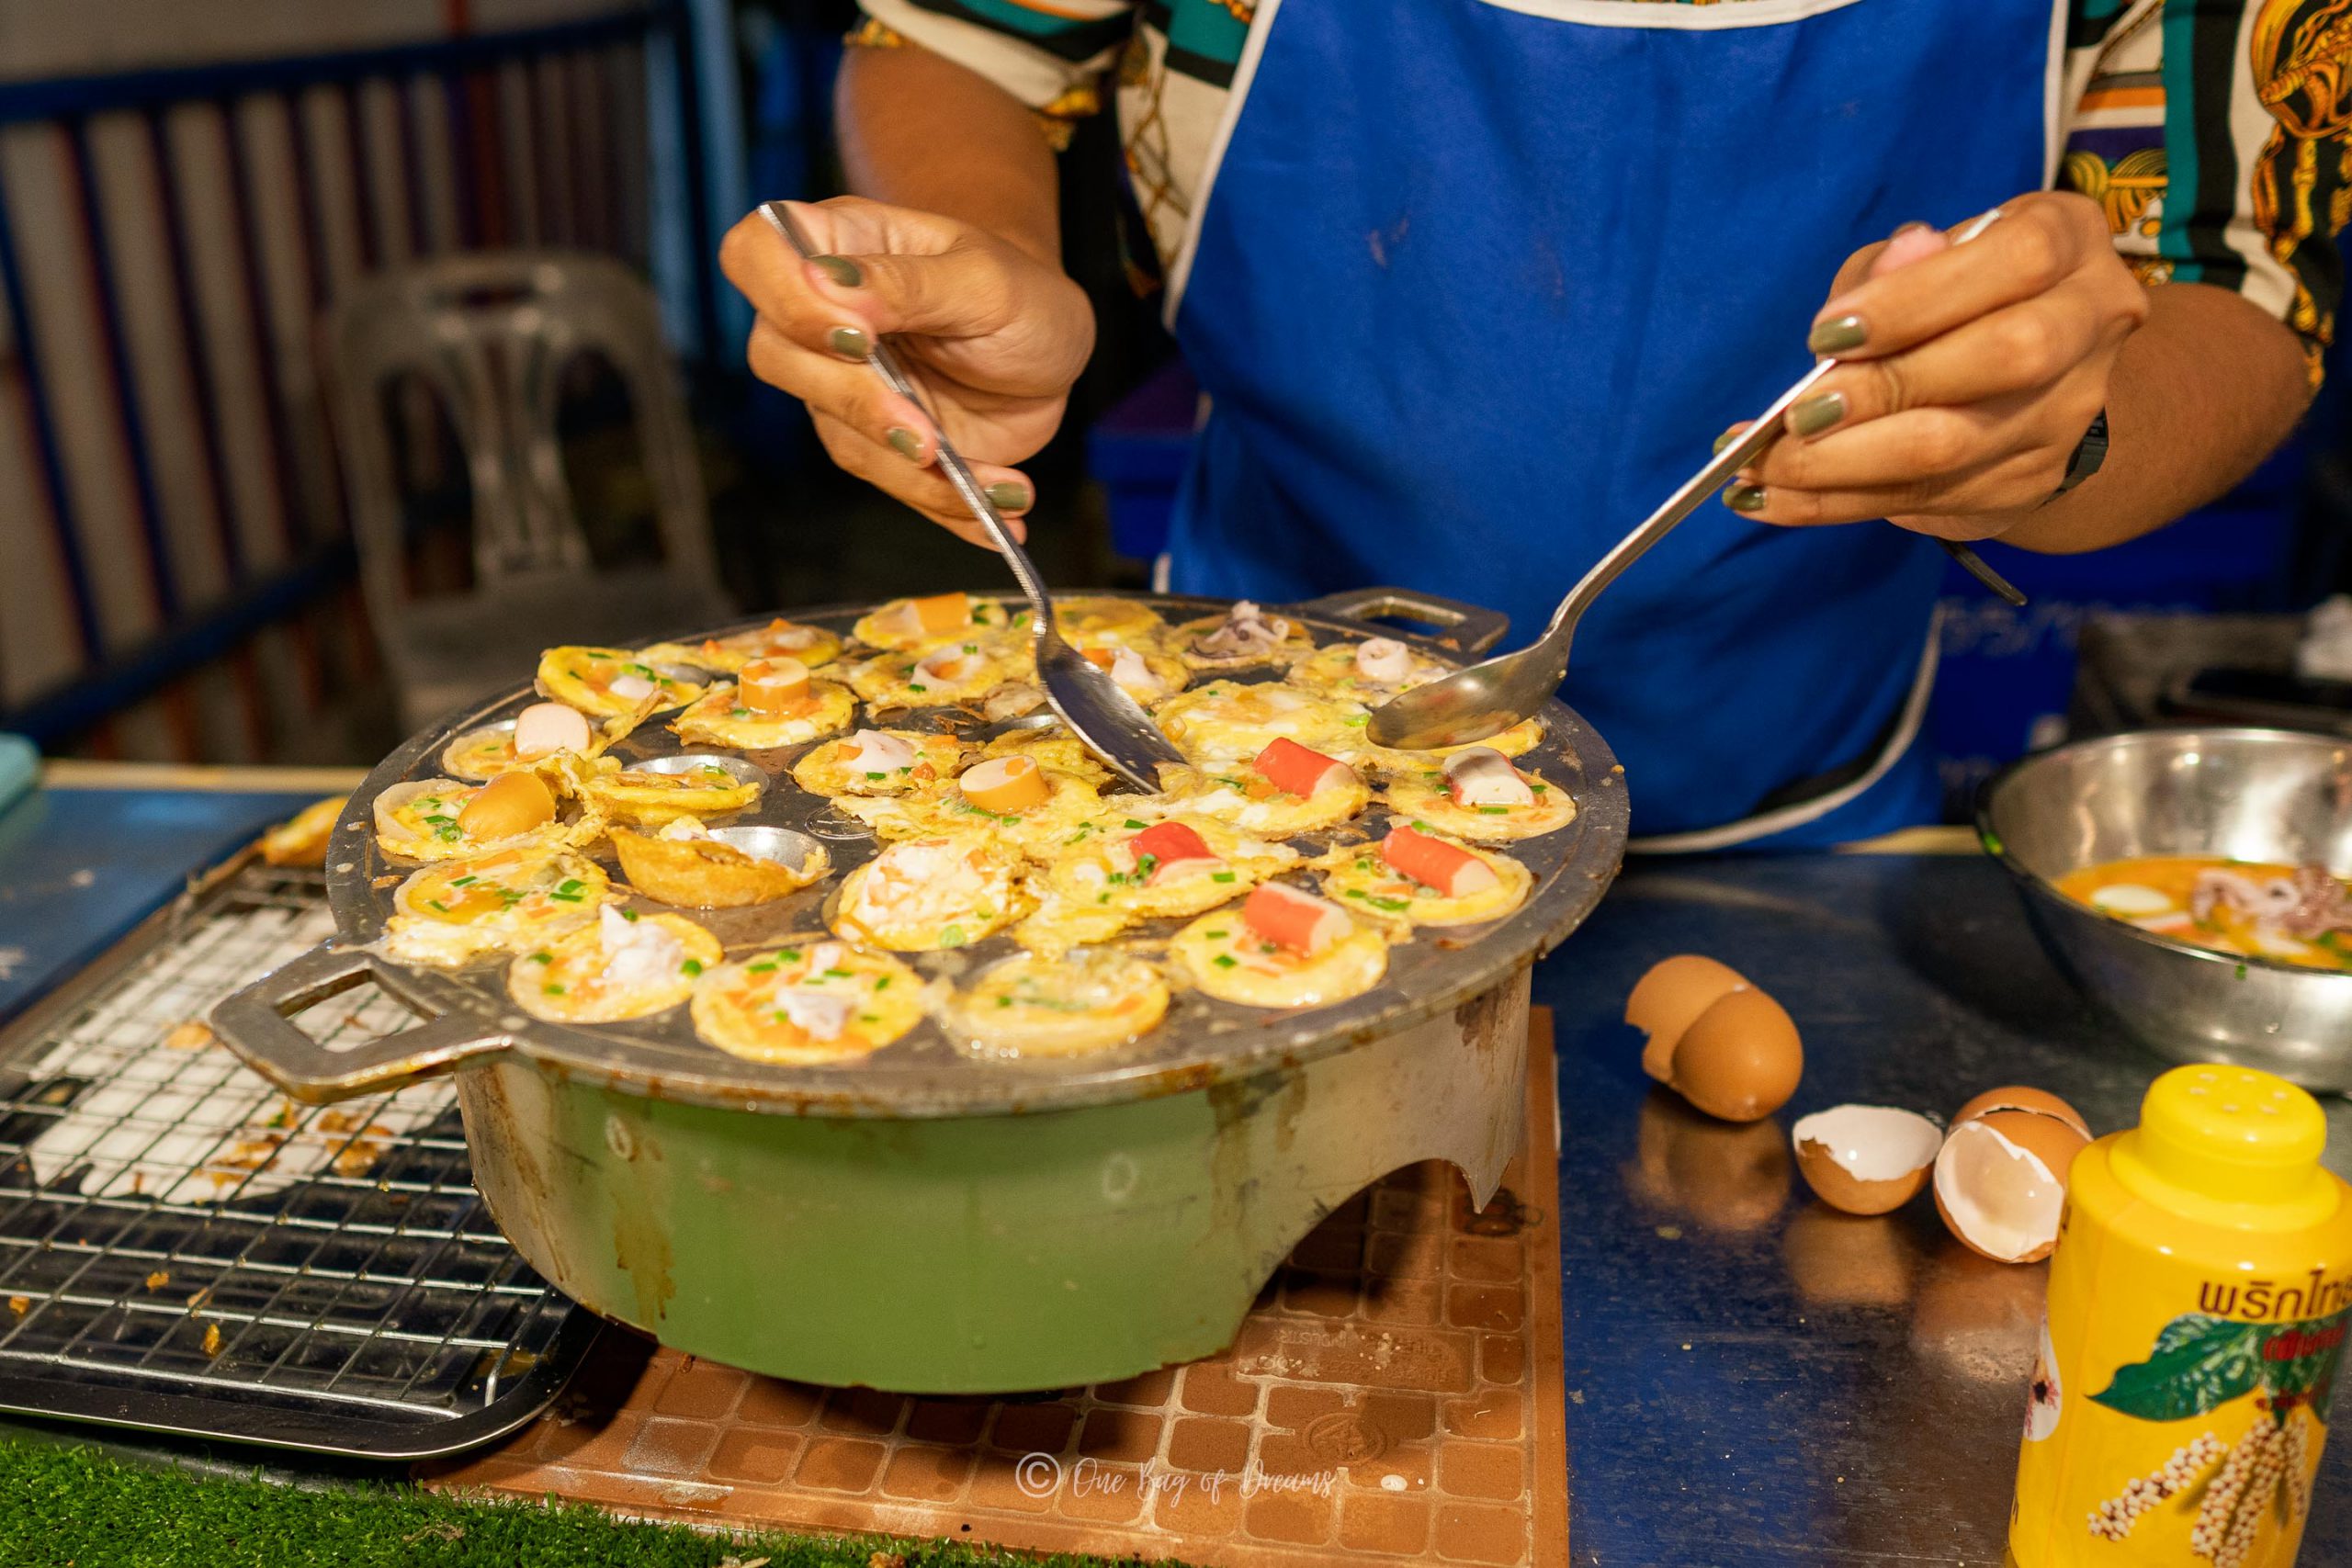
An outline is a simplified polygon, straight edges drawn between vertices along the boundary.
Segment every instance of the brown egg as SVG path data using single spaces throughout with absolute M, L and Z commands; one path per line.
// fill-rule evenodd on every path
M 1803 1072 L 1803 1053 L 1799 1032 L 1786 1010 L 1767 993 L 1751 988 L 1728 991 L 1702 1011 L 1684 1032 L 1671 1056 L 1671 1086 L 1698 1110 L 1727 1121 L 1752 1122 L 1774 1113 L 1794 1094 Z
M 1670 1082 L 1669 1064 L 1676 1047 L 1688 1027 L 1712 1004 L 1732 990 L 1751 987 L 1744 976 L 1713 958 L 1685 953 L 1662 960 L 1645 974 L 1629 996 L 1625 1010 L 1625 1021 L 1648 1034 L 1642 1059 L 1643 1071 L 1659 1082 Z
M 518 772 L 503 774 L 481 789 L 458 810 L 458 829 L 469 838 L 486 844 L 524 833 L 554 820 L 557 804 L 548 785 L 535 773 Z
M 1953 1126 L 1935 1163 L 1933 1182 L 1938 1211 L 1954 1235 L 1969 1247 L 1999 1263 L 2032 1262 L 2047 1257 L 2055 1247 L 2071 1165 L 2090 1140 L 2074 1125 L 2056 1117 L 2028 1111 L 1991 1111 Z
M 1783 1238 L 1783 1258 L 1800 1299 L 1810 1304 L 1898 1306 L 1909 1301 L 1917 1245 L 1909 1228 L 1897 1223 L 1838 1213 L 1818 1204 L 1804 1206 L 1791 1219 Z
M 1943 1138 L 1943 1131 L 1925 1116 L 1894 1108 L 1847 1104 L 1809 1115 L 1798 1121 L 1792 1134 L 1798 1168 L 1817 1196 L 1831 1207 L 1851 1215 L 1885 1214 L 1911 1200 L 1925 1187 Z
M 1968 1101 L 1951 1120 L 1954 1126 L 1993 1110 L 2028 1111 L 2054 1117 L 2073 1126 L 2086 1139 L 2092 1135 L 2086 1121 L 2071 1104 L 2047 1091 L 2024 1086 L 2007 1086 L 1984 1092 Z

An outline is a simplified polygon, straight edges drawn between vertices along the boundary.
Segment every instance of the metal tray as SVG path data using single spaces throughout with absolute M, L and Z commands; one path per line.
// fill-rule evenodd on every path
M 632 1023 L 567 1025 L 534 1020 L 514 1008 L 504 991 L 503 960 L 453 971 L 400 964 L 376 952 L 398 881 L 414 867 L 382 855 L 371 822 L 377 795 L 401 782 L 439 775 L 443 750 L 458 733 L 508 717 L 537 698 L 526 684 L 413 738 L 376 769 L 354 795 L 330 842 L 328 877 L 339 942 L 294 963 L 218 1010 L 215 1021 L 266 1073 L 274 1043 L 287 1043 L 277 1016 L 369 977 L 429 1021 L 356 1049 L 343 1060 L 348 1085 L 424 1077 L 487 1053 L 519 1052 L 575 1079 L 691 1104 L 829 1116 L 951 1116 L 1012 1113 L 1138 1099 L 1252 1077 L 1402 1029 L 1489 990 L 1544 953 L 1589 914 L 1618 871 L 1629 816 L 1622 770 L 1594 729 L 1556 699 L 1544 709 L 1544 738 L 1521 761 L 1569 793 L 1580 809 L 1570 828 L 1509 846 L 1537 875 L 1529 901 L 1499 922 L 1425 933 L 1395 948 L 1384 984 L 1346 1003 L 1275 1012 L 1180 992 L 1161 1026 L 1129 1047 L 1073 1060 L 1022 1061 L 970 1054 L 927 1021 L 899 1041 L 854 1064 L 818 1066 L 763 1064 L 737 1058 L 698 1041 L 684 1007 Z M 785 899 L 743 909 L 690 912 L 738 953 L 786 934 L 823 930 L 823 903 L 843 874 L 876 852 L 872 833 L 792 783 L 788 771 L 806 746 L 742 752 L 769 774 L 769 785 L 752 808 L 714 822 L 782 824 L 819 835 L 833 854 L 835 875 Z M 1369 589 L 1281 610 L 1310 629 L 1317 644 L 1388 634 L 1454 664 L 1494 645 L 1507 624 L 1499 615 L 1401 590 Z M 957 978 L 1018 949 L 1008 933 L 948 953 L 900 954 L 926 977 Z M 682 750 L 663 716 L 647 723 L 611 753 L 627 763 Z M 1306 852 L 1385 831 L 1385 809 L 1376 803 L 1356 822 L 1290 840 Z M 1175 622 L 1224 613 L 1231 601 L 1127 593 Z M 953 729 L 975 722 L 961 709 L 892 710 L 893 728 Z M 786 611 L 788 617 L 842 633 L 875 604 Z M 1148 947 L 1183 923 L 1162 919 L 1134 928 L 1127 940 Z M 1436 635 L 1410 635 L 1370 622 L 1386 615 L 1438 626 Z M 334 1079 L 322 1090 L 314 1052 L 302 1052 L 308 1092 L 338 1093 Z M 1272 680 L 1264 670 L 1236 672 L 1231 680 Z
M 258 974 L 306 952 L 334 929 L 321 873 L 264 867 L 250 853 L 232 861 L 148 920 L 0 1034 L 0 1410 L 377 1460 L 410 1460 L 459 1451 L 528 1422 L 553 1399 L 599 1331 L 599 1319 L 553 1291 L 514 1250 L 480 1203 L 449 1086 L 425 1084 L 327 1111 L 292 1105 L 220 1047 L 182 1049 L 171 1034 Z M 300 1022 L 330 1051 L 401 1028 L 412 1016 L 391 998 L 363 995 Z

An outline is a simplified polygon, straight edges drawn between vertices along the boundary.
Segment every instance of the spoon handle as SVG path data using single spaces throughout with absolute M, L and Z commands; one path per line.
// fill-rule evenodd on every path
M 1002 554 L 1023 592 L 1035 606 L 1039 630 L 1054 626 L 1050 594 L 1039 573 L 934 417 L 932 421 L 937 463 L 952 486 Z M 929 410 L 886 340 L 875 339 L 867 362 L 886 384 L 929 414 Z M 762 204 L 762 214 L 803 260 L 813 259 L 814 250 L 785 202 L 772 199 Z

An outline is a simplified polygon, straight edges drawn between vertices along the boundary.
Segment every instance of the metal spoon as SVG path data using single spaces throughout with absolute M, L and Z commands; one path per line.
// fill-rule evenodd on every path
M 1040 685 L 1050 706 L 1078 739 L 1129 784 L 1148 792 L 1159 792 L 1158 765 L 1185 761 L 1137 704 L 1110 675 L 1070 647 L 1058 632 L 1050 594 L 1038 572 L 934 418 L 934 445 L 940 468 L 1001 553 L 1033 607 L 1033 645 Z M 921 408 L 926 406 L 885 340 L 876 340 L 867 361 L 888 385 Z M 762 214 L 802 259 L 812 259 L 816 254 L 792 214 L 781 200 L 763 203 Z
M 1783 393 L 1741 434 L 1594 565 L 1558 606 L 1542 637 L 1524 649 L 1502 655 L 1399 694 L 1372 712 L 1367 733 L 1375 745 L 1412 750 L 1472 743 L 1498 734 L 1539 711 L 1565 679 L 1577 622 L 1604 588 L 1710 496 L 1763 454 L 1780 437 L 1787 411 L 1840 362 L 1825 357 Z M 2023 605 L 2026 597 L 1961 543 L 1939 540 L 1953 558 L 2012 604 Z M 2001 215 L 1996 208 L 1970 222 L 1954 239 L 1955 245 L 1974 238 Z

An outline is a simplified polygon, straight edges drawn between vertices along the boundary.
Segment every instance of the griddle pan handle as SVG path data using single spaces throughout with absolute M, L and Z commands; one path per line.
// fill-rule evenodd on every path
M 1306 615 L 1370 622 L 1381 618 L 1400 618 L 1444 627 L 1442 639 L 1457 645 L 1464 654 L 1482 654 L 1498 644 L 1510 627 L 1509 616 L 1503 613 L 1420 592 L 1391 587 L 1370 587 L 1326 595 L 1292 606 Z
M 444 1015 L 343 1050 L 323 1045 L 294 1024 L 293 1015 L 365 982 L 384 979 L 375 953 L 325 944 L 302 954 L 216 1005 L 209 1018 L 216 1035 L 249 1065 L 300 1100 L 326 1102 L 397 1089 L 448 1071 L 469 1058 L 505 1049 L 512 1043 L 507 1036 L 483 1033 L 478 1025 L 455 1015 Z

